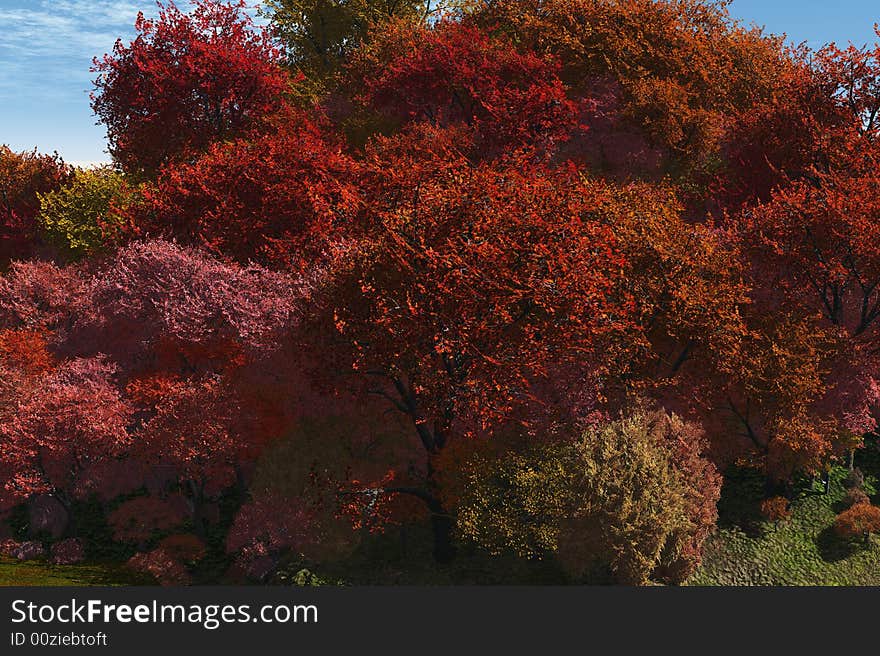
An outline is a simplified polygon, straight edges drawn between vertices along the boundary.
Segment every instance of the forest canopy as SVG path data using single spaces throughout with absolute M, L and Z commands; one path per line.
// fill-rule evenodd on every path
M 452 563 L 462 552 L 558 564 L 568 581 L 681 584 L 698 568 L 727 471 L 746 468 L 766 480 L 767 508 L 784 515 L 791 482 L 848 462 L 877 427 L 880 387 L 880 47 L 796 47 L 731 19 L 722 1 L 572 0 L 401 2 L 270 0 L 256 24 L 241 1 L 197 0 L 190 5 L 160 2 L 156 17 L 138 16 L 135 38 L 94 59 L 92 108 L 107 130 L 112 165 L 94 170 L 71 167 L 55 156 L 0 150 L 0 521 L 43 508 L 48 541 L 122 557 L 166 583 L 190 582 L 208 553 L 228 576 L 263 578 L 291 555 L 316 560 L 349 557 L 369 541 L 416 525 L 429 528 L 435 562 Z M 841 536 L 874 532 L 878 511 L 863 499 L 837 523 Z

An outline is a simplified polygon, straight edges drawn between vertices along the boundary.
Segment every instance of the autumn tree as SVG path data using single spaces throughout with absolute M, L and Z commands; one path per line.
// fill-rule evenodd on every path
M 333 241 L 339 237 L 358 209 L 360 195 L 355 185 L 359 168 L 327 132 L 325 122 L 298 112 L 289 112 L 276 129 L 264 135 L 215 144 L 195 161 L 168 166 L 153 185 L 145 185 L 136 201 L 119 209 L 126 222 L 125 231 L 128 235 L 162 237 L 200 247 L 218 255 L 231 257 L 243 263 L 253 260 L 286 269 L 308 268 L 326 256 Z
M 38 245 L 38 228 L 36 217 L 40 210 L 39 194 L 55 191 L 68 179 L 69 169 L 57 155 L 40 155 L 37 151 L 16 153 L 4 145 L 0 145 L 0 268 L 6 268 L 12 258 L 23 259 L 33 254 Z
M 98 73 L 92 104 L 94 111 L 107 128 L 111 154 L 126 172 L 150 176 L 168 162 L 185 160 L 204 150 L 211 144 L 263 126 L 266 119 L 282 107 L 290 81 L 281 68 L 281 53 L 266 29 L 256 27 L 246 12 L 244 1 L 199 0 L 190 13 L 184 13 L 172 1 L 161 5 L 158 17 L 150 20 L 140 13 L 136 22 L 137 37 L 128 45 L 118 40 L 112 53 L 95 59 L 93 71 Z
M 818 55 L 817 72 L 825 77 L 826 100 L 837 104 L 837 122 L 813 125 L 815 143 L 824 144 L 819 157 L 805 159 L 801 170 L 790 170 L 765 202 L 742 209 L 734 223 L 742 238 L 754 308 L 750 321 L 761 345 L 754 348 L 752 361 L 740 367 L 750 391 L 740 401 L 736 412 L 750 436 L 757 436 L 756 425 L 776 414 L 773 431 L 791 445 L 774 459 L 797 462 L 815 471 L 859 444 L 862 435 L 876 428 L 877 376 L 873 355 L 876 348 L 878 275 L 875 231 L 878 150 L 873 136 L 877 101 L 869 92 L 878 72 L 869 52 L 852 49 L 842 51 L 829 46 Z M 762 420 L 743 408 L 765 406 Z
M 0 334 L 0 412 L 4 426 L 9 426 L 15 420 L 19 405 L 23 398 L 30 394 L 39 380 L 53 369 L 56 363 L 48 347 L 46 332 L 38 327 L 16 329 L 4 329 Z M 4 481 L 0 498 L 0 517 L 29 498 L 32 484 L 40 482 L 20 475 L 27 467 L 27 462 L 12 454 L 10 449 L 4 448 L 0 463 L 0 480 Z M 19 483 L 14 482 L 18 476 L 22 479 Z M 4 444 L 9 439 L 4 434 Z
M 526 159 L 475 167 L 454 148 L 455 136 L 431 129 L 376 144 L 373 151 L 377 193 L 368 210 L 370 220 L 357 248 L 348 249 L 334 284 L 327 289 L 326 313 L 337 329 L 341 345 L 332 347 L 335 357 L 343 356 L 365 384 L 368 393 L 385 399 L 407 416 L 428 459 L 423 471 L 429 486 L 411 491 L 427 501 L 439 522 L 445 514 L 432 490 L 432 460 L 451 441 L 515 416 L 526 417 L 537 398 L 584 382 L 601 338 L 619 329 L 626 321 L 628 304 L 612 294 L 622 260 L 602 206 L 607 192 L 602 184 L 585 180 L 575 170 L 544 167 Z M 448 550 L 442 530 L 438 535 L 438 555 Z M 586 412 L 589 408 L 561 408 L 562 412 Z
M 155 493 L 180 492 L 187 499 L 196 533 L 204 536 L 203 507 L 225 489 L 242 484 L 243 464 L 254 460 L 267 441 L 280 436 L 285 415 L 283 394 L 266 397 L 248 376 L 249 366 L 272 353 L 281 337 L 298 321 L 297 303 L 309 286 L 298 287 L 292 279 L 256 267 L 244 268 L 228 265 L 163 242 L 130 245 L 94 275 L 78 305 L 79 313 L 62 347 L 80 353 L 98 349 L 113 356 L 125 369 L 125 392 L 137 413 L 137 440 L 127 454 L 150 476 Z
M 131 416 L 131 408 L 121 396 L 113 380 L 115 367 L 101 358 L 69 360 L 50 369 L 40 376 L 30 378 L 27 385 L 4 391 L 14 393 L 13 399 L 4 399 L 4 405 L 11 405 L 12 417 L 7 417 L 2 430 L 4 469 L 12 469 L 13 475 L 4 482 L 4 496 L 25 500 L 34 494 L 50 494 L 69 508 L 74 499 L 87 497 L 94 487 L 100 485 L 100 462 L 120 456 L 130 441 L 127 429 Z
M 837 535 L 845 539 L 862 539 L 867 543 L 870 538 L 870 534 L 880 532 L 880 508 L 867 503 L 859 503 L 839 514 L 835 520 L 834 529 Z
M 655 179 L 667 174 L 686 182 L 697 182 L 717 165 L 728 117 L 773 93 L 776 75 L 787 66 L 780 39 L 763 36 L 760 30 L 743 27 L 730 18 L 723 2 L 688 0 L 677 2 L 656 2 L 652 0 L 541 0 L 524 2 L 501 0 L 492 2 L 471 2 L 468 20 L 511 36 L 513 42 L 540 54 L 553 54 L 562 64 L 561 76 L 575 97 L 591 98 L 598 102 L 598 110 L 584 120 L 593 130 L 572 145 L 572 154 L 613 175 L 630 176 L 634 174 Z
M 273 25 L 286 45 L 290 65 L 307 78 L 320 89 L 328 83 L 328 78 L 336 73 L 366 38 L 371 28 L 389 20 L 401 18 L 417 22 L 423 22 L 439 13 L 444 7 L 442 0 L 383 0 L 377 1 L 357 0 L 268 0 L 264 12 L 271 17 Z
M 124 176 L 108 166 L 94 169 L 75 169 L 70 180 L 59 189 L 40 195 L 40 211 L 37 222 L 49 240 L 74 257 L 79 257 L 102 250 L 105 246 L 113 241 L 120 229 L 122 220 L 112 206 L 125 207 L 130 194 L 124 187 Z
M 290 393 L 285 381 L 268 378 L 260 367 L 299 319 L 297 304 L 311 287 L 307 277 L 300 281 L 256 267 L 229 265 L 165 242 L 133 243 L 96 266 L 77 264 L 60 267 L 45 263 L 17 263 L 0 284 L 0 321 L 7 331 L 10 362 L 40 370 L 31 374 L 5 377 L 3 406 L 11 416 L 4 423 L 4 473 L 9 472 L 2 503 L 45 491 L 65 500 L 95 495 L 107 504 L 121 494 L 145 490 L 161 510 L 169 494 L 181 496 L 189 508 L 185 518 L 203 535 L 205 504 L 225 490 L 242 484 L 243 466 L 254 461 L 265 444 L 283 433 L 291 415 L 284 403 Z M 38 357 L 26 340 L 11 337 L 40 330 L 47 355 Z M 171 527 L 181 523 L 172 512 L 162 526 Z
M 567 98 L 565 88 L 558 76 L 559 65 L 553 58 L 516 50 L 505 38 L 492 38 L 480 29 L 449 20 L 429 25 L 415 25 L 406 21 L 389 22 L 376 30 L 370 41 L 355 53 L 348 67 L 348 74 L 356 99 L 398 127 L 414 122 L 425 122 L 437 127 L 466 126 L 474 133 L 474 153 L 484 157 L 504 150 L 524 147 L 552 152 L 558 143 L 569 138 L 576 127 L 577 106 Z

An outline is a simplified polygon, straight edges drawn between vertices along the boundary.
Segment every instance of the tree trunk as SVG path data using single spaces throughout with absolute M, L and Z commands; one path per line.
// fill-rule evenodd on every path
M 198 538 L 204 542 L 206 539 L 207 534 L 202 509 L 202 501 L 196 501 L 194 505 L 193 516 L 192 515 L 194 533 Z
M 448 564 L 454 560 L 456 553 L 456 549 L 453 542 L 453 534 L 454 522 L 451 516 L 446 513 L 440 513 L 434 512 L 431 518 L 434 541 L 434 551 L 433 553 L 435 561 L 440 564 Z
M 405 560 L 407 555 L 407 535 L 405 526 L 401 526 L 399 530 L 399 544 L 400 550 L 401 560 Z
M 204 495 L 204 484 L 197 484 L 193 481 L 190 481 L 190 488 L 192 496 L 191 500 L 192 510 L 192 520 L 194 533 L 198 538 L 204 542 L 207 534 L 203 515 Z
M 452 515 L 445 510 L 438 496 L 430 491 L 423 488 L 398 487 L 400 488 L 386 488 L 384 492 L 395 494 L 406 494 L 414 496 L 422 500 L 426 505 L 431 515 L 431 522 L 434 546 L 433 551 L 434 558 L 439 563 L 448 563 L 452 561 L 456 554 L 453 537 L 455 521 Z

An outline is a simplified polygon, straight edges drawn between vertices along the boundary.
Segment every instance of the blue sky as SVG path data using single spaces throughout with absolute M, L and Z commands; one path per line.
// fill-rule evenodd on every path
M 768 32 L 776 34 L 785 33 L 795 44 L 805 41 L 814 49 L 832 41 L 844 46 L 850 41 L 859 46 L 873 43 L 877 40 L 873 28 L 874 23 L 880 22 L 880 3 L 874 0 L 733 0 L 729 10 L 732 15 L 748 24 L 753 23 L 766 28 Z
M 0 141 L 17 150 L 36 148 L 45 152 L 58 151 L 66 160 L 77 163 L 106 161 L 104 130 L 96 124 L 89 106 L 91 57 L 110 51 L 117 37 L 131 38 L 136 12 L 154 13 L 155 3 L 151 0 L 0 0 Z M 858 45 L 874 41 L 872 23 L 880 21 L 880 4 L 874 0 L 735 0 L 729 9 L 735 17 L 767 28 L 769 32 L 787 34 L 793 42 L 807 41 L 814 48 L 832 40 L 842 44 L 852 40 Z

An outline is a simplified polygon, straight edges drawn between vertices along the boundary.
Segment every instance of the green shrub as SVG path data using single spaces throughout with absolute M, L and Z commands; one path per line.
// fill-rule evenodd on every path
M 101 250 L 106 243 L 111 240 L 121 224 L 121 219 L 113 213 L 114 203 L 121 203 L 129 192 L 125 191 L 124 176 L 110 167 L 102 167 L 90 169 L 76 169 L 71 180 L 57 190 L 40 196 L 41 211 L 37 219 L 50 240 L 76 257 L 82 256 Z
M 586 430 L 577 441 L 531 444 L 493 459 L 477 457 L 470 461 L 458 511 L 458 533 L 493 553 L 513 552 L 523 557 L 541 558 L 553 555 L 574 578 L 610 576 L 613 581 L 628 584 L 645 584 L 652 578 L 672 583 L 682 582 L 699 564 L 701 545 L 715 524 L 715 507 L 720 491 L 720 478 L 713 467 L 699 456 L 704 441 L 698 428 L 664 412 L 639 409 L 623 419 Z

